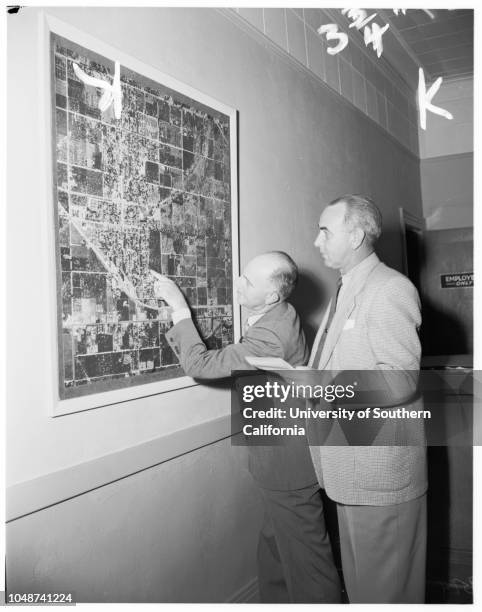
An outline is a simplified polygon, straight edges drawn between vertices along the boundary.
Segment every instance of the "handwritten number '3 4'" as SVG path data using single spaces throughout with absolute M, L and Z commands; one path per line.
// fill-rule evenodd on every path
M 360 30 L 364 27 L 364 40 L 366 47 L 371 43 L 379 58 L 383 51 L 382 35 L 390 28 L 388 23 L 382 28 L 376 23 L 366 25 L 376 17 L 376 12 L 369 16 L 364 9 L 343 9 L 342 14 L 346 15 L 353 22 L 348 26 Z M 419 69 L 418 102 L 421 129 L 426 130 L 426 115 L 428 110 L 447 119 L 453 119 L 452 114 L 445 110 L 432 104 L 432 100 L 439 89 L 443 79 L 440 76 L 427 91 L 426 86 L 424 73 L 422 68 Z M 335 46 L 326 48 L 329 55 L 334 55 L 342 51 L 348 44 L 348 37 L 346 33 L 338 31 L 338 25 L 332 23 L 320 26 L 317 31 L 320 35 L 326 34 L 326 40 L 337 40 L 338 42 Z M 405 15 L 407 9 L 392 9 L 396 16 L 400 12 Z M 426 13 L 433 19 L 434 15 L 427 9 Z
M 343 9 L 342 13 L 346 15 L 352 22 L 348 27 L 360 30 L 363 28 L 364 40 L 366 47 L 371 43 L 379 58 L 383 51 L 382 36 L 390 26 L 387 24 L 382 28 L 376 23 L 367 24 L 377 16 L 376 12 L 369 16 L 364 9 Z M 338 31 L 338 25 L 331 23 L 319 27 L 317 31 L 320 35 L 326 34 L 327 40 L 338 40 L 338 44 L 333 47 L 328 47 L 327 52 L 331 55 L 335 55 L 344 49 L 348 44 L 348 37 L 346 33 Z

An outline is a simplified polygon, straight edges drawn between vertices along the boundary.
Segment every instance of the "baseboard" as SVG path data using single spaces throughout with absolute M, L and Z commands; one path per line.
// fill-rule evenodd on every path
M 257 578 L 256 577 L 251 580 L 234 594 L 230 597 L 227 603 L 259 603 L 258 584 Z

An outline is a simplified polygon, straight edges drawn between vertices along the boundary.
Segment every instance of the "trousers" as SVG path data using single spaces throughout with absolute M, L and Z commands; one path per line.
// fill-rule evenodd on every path
M 337 502 L 337 508 L 343 575 L 346 589 L 350 603 L 425 603 L 425 573 L 427 528 L 426 517 L 426 494 L 415 499 L 399 504 L 384 506 L 345 505 Z
M 259 536 L 258 549 L 258 580 L 261 603 L 339 603 L 341 599 L 341 588 L 340 581 L 333 557 L 331 545 L 326 527 L 319 483 L 302 489 L 285 491 L 276 491 L 260 488 L 265 508 L 264 522 Z

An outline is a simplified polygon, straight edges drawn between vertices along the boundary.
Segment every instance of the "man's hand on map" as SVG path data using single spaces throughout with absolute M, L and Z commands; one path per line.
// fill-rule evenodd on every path
M 151 269 L 150 271 L 154 279 L 154 290 L 156 297 L 165 301 L 174 310 L 179 310 L 184 308 L 188 308 L 188 305 L 183 294 L 175 282 Z

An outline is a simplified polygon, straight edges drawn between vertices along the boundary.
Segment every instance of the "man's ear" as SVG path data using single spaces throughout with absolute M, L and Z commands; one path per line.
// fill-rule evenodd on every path
M 280 301 L 280 297 L 278 293 L 279 292 L 274 291 L 266 297 L 265 302 L 266 305 L 272 305 L 279 302 Z
M 350 241 L 351 245 L 354 250 L 358 249 L 363 243 L 365 237 L 365 233 L 361 228 L 357 227 L 352 230 L 350 237 Z

